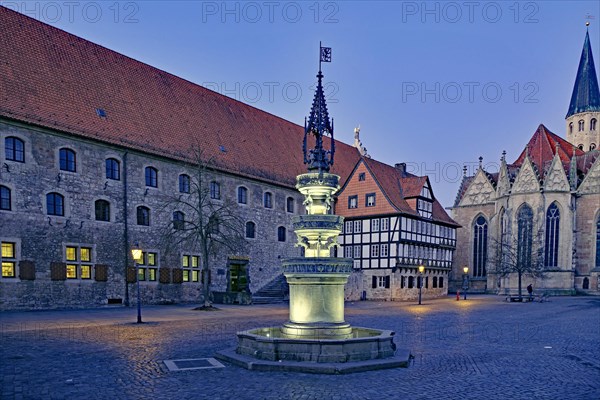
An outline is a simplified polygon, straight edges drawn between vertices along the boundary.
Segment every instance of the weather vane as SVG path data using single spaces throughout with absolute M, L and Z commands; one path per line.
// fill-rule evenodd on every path
M 325 99 L 322 82 L 323 75 L 321 69 L 322 62 L 331 62 L 331 56 L 332 52 L 330 47 L 323 47 L 320 42 L 320 48 L 319 71 L 317 76 L 318 80 L 317 86 L 310 114 L 307 120 L 305 117 L 305 132 L 303 145 L 304 159 L 304 164 L 309 164 L 308 169 L 310 171 L 328 172 L 334 161 L 335 144 L 333 133 L 333 120 L 330 120 Z M 314 149 L 307 150 L 307 140 L 308 134 L 314 135 L 316 141 Z M 331 149 L 326 151 L 323 147 L 323 136 L 328 134 L 331 138 Z

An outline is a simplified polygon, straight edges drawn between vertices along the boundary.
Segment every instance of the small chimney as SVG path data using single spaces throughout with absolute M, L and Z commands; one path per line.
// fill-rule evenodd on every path
M 406 177 L 406 163 L 396 163 L 395 166 L 396 169 L 400 171 L 402 177 Z

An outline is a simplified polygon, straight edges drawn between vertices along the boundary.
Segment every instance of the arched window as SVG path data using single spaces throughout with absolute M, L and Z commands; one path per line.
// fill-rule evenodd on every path
M 62 148 L 59 152 L 60 170 L 72 172 L 76 172 L 76 154 L 73 150 L 66 148 Z
M 587 290 L 589 290 L 589 278 L 585 277 L 583 280 L 582 287 L 582 289 Z
M 256 230 L 256 224 L 253 222 L 250 221 L 246 223 L 245 230 L 245 237 L 248 238 L 255 238 Z
M 149 226 L 150 224 L 150 209 L 144 206 L 140 206 L 138 207 L 137 208 L 137 225 L 145 226 Z
M 596 258 L 595 263 L 596 267 L 600 267 L 600 215 L 599 215 L 597 220 L 596 227 Z
M 95 203 L 95 219 L 98 221 L 104 221 L 109 222 L 110 220 L 110 204 L 108 201 L 104 200 L 97 200 Z
M 597 126 L 596 127 L 597 123 L 597 119 L 593 118 L 592 120 L 591 118 L 590 125 L 590 130 L 595 131 Z
M 486 276 L 487 251 L 488 239 L 488 224 L 486 219 L 481 215 L 476 218 L 473 228 L 473 277 L 482 277 Z
M 240 186 L 242 187 L 238 187 L 238 194 L 237 192 L 238 199 L 238 203 L 243 204 L 247 204 L 248 199 L 247 198 L 247 191 L 248 191 L 246 187 Z
M 179 192 L 184 193 L 190 193 L 190 178 L 189 176 L 185 174 L 180 174 L 179 177 L 178 181 L 179 185 Z
M 263 204 L 265 208 L 272 208 L 273 206 L 272 195 L 273 194 L 269 192 L 265 192 L 263 198 Z
M 50 215 L 60 216 L 64 216 L 64 198 L 61 194 L 57 193 L 50 193 L 46 195 L 47 214 Z
M 173 214 L 173 228 L 177 230 L 181 230 L 184 229 L 184 221 L 185 217 L 183 212 L 179 211 L 175 211 Z
M 219 183 L 215 181 L 211 181 L 210 184 L 210 197 L 211 199 L 215 199 L 217 200 L 221 198 L 220 193 L 220 185 Z
M 544 255 L 545 263 L 544 265 L 548 267 L 554 267 L 558 266 L 558 257 L 559 235 L 560 212 L 556 204 L 557 203 L 552 203 L 548 209 L 546 215 L 545 250 Z
M 570 123 L 569 124 L 569 133 L 573 133 L 573 122 L 572 122 Z
M 519 210 L 517 216 L 517 244 L 517 267 L 522 270 L 527 268 L 524 266 L 532 264 L 531 263 L 533 232 L 533 210 L 525 203 Z
M 14 137 L 6 137 L 5 140 L 5 156 L 6 160 L 21 162 L 24 162 L 24 143 L 21 139 Z
M 294 198 L 290 197 L 287 197 L 286 204 L 286 211 L 293 214 L 295 206 Z
M 0 210 L 5 210 L 10 211 L 11 209 L 11 191 L 8 187 L 2 186 L 0 186 Z
M 577 147 L 581 150 L 583 151 L 584 149 L 584 145 L 583 144 L 579 144 Z
M 285 242 L 286 240 L 286 228 L 282 226 L 281 226 L 277 228 L 278 240 L 280 242 Z
M 581 131 L 579 132 L 584 131 L 584 124 L 585 126 L 584 120 L 579 120 L 578 123 L 578 130 Z
M 145 170 L 145 182 L 146 186 L 153 187 L 157 188 L 157 178 L 158 172 L 156 168 L 152 167 L 146 167 Z
M 590 151 L 594 150 L 595 148 L 596 150 L 596 145 L 595 143 L 591 143 L 590 146 Z
M 119 161 L 113 158 L 108 158 L 110 159 L 106 159 L 105 166 L 106 174 L 106 178 L 109 179 L 116 180 L 120 180 L 120 165 Z

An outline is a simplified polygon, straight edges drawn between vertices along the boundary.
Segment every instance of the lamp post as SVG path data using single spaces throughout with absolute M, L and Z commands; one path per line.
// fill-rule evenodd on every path
M 466 265 L 463 269 L 464 274 L 463 277 L 463 283 L 462 288 L 464 292 L 464 300 L 468 299 L 467 298 L 467 291 L 469 287 L 468 277 L 468 273 L 469 269 Z
M 422 296 L 423 278 L 423 274 L 425 269 L 424 265 L 420 265 L 418 268 L 419 274 L 419 287 L 418 304 L 421 305 Z
M 141 308 L 140 283 L 139 280 L 139 272 L 137 267 L 137 263 L 142 259 L 142 250 L 136 242 L 131 250 L 132 256 L 134 263 L 134 267 L 137 284 L 137 323 L 142 323 Z

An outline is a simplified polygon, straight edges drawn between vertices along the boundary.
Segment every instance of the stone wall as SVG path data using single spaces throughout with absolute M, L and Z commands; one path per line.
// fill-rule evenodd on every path
M 0 241 L 15 243 L 17 262 L 32 261 L 35 280 L 19 279 L 19 266 L 16 278 L 0 278 L 0 309 L 29 309 L 97 306 L 107 304 L 110 298 L 126 302 L 125 268 L 131 264 L 130 247 L 137 242 L 143 250 L 158 253 L 157 268 L 180 269 L 182 254 L 198 254 L 197 249 L 166 246 L 161 233 L 172 217 L 173 209 L 165 199 L 178 193 L 178 176 L 183 173 L 193 175 L 194 168 L 183 163 L 138 152 L 5 121 L 0 121 L 0 163 L 0 184 L 11 189 L 11 211 L 0 211 Z M 290 228 L 292 216 L 303 212 L 301 195 L 293 188 L 274 185 L 229 174 L 218 173 L 213 176 L 221 185 L 221 196 L 236 201 L 237 187 L 243 184 L 248 190 L 248 205 L 238 205 L 239 216 L 244 220 L 256 222 L 256 239 L 248 239 L 247 253 L 240 255 L 249 257 L 248 269 L 251 292 L 257 290 L 280 273 L 280 258 L 300 255 L 295 246 L 295 235 Z M 92 279 L 51 280 L 51 263 L 64 263 L 66 245 L 92 248 L 92 265 L 108 265 L 107 281 L 97 281 L 92 273 Z M 197 302 L 201 300 L 201 283 L 162 283 L 158 281 L 141 283 L 142 302 L 146 303 Z M 209 258 L 213 290 L 227 289 L 227 269 L 229 252 L 222 251 Z M 25 142 L 25 163 L 5 160 L 4 139 L 8 136 L 16 136 Z M 48 216 L 46 208 L 46 193 L 60 193 L 65 199 L 65 216 Z M 76 173 L 59 170 L 59 148 L 70 148 L 76 152 Z M 95 221 L 94 202 L 99 199 L 109 201 L 111 214 L 109 222 Z M 108 157 L 120 161 L 121 180 L 105 179 L 105 161 Z M 145 186 L 144 169 L 147 165 L 158 169 L 158 188 Z M 150 208 L 150 226 L 137 226 L 136 209 L 139 205 Z M 273 194 L 273 208 L 263 208 L 263 195 L 266 190 Z M 285 242 L 278 242 L 277 229 L 280 225 L 288 228 Z M 286 212 L 286 199 L 290 196 L 295 199 L 294 213 Z M 129 298 L 133 303 L 135 286 L 129 284 Z M 124 204 L 125 172 L 127 177 L 127 205 Z

